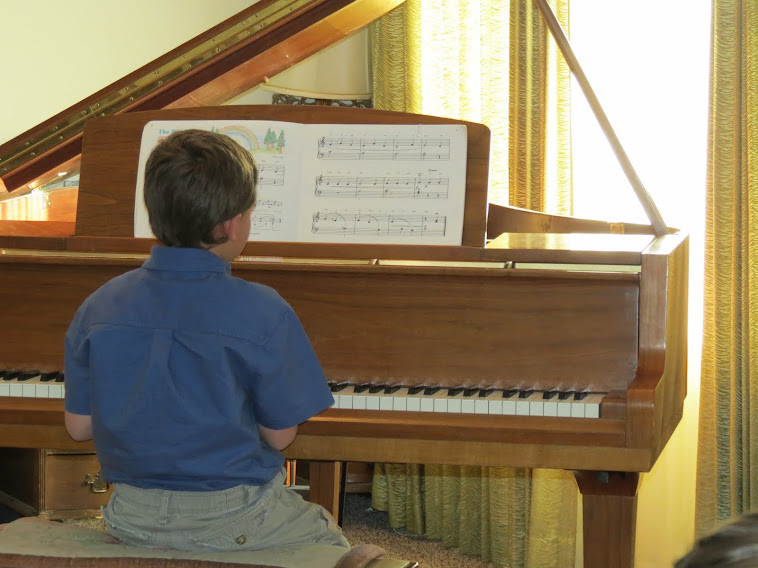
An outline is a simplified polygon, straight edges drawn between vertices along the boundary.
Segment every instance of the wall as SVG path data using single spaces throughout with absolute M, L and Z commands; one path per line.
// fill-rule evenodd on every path
M 22 133 L 251 5 L 258 0 L 131 0 L 127 2 L 103 0 L 3 0 L 0 4 L 0 74 L 3 78 L 0 94 L 0 145 Z

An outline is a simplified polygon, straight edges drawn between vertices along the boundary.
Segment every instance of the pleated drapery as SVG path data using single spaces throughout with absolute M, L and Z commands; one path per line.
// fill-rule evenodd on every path
M 572 213 L 569 120 L 569 72 L 531 0 L 514 0 L 509 3 L 490 0 L 409 0 L 371 26 L 374 108 L 448 117 L 484 123 L 492 132 L 489 191 L 490 201 L 560 214 Z M 572 475 L 566 471 L 408 464 L 376 464 L 372 495 L 373 508 L 388 511 L 391 526 L 431 538 L 496 565 L 541 568 L 574 566 L 578 491 Z M 563 27 L 568 19 L 568 0 L 550 2 Z
M 758 440 L 758 228 L 758 176 L 758 2 L 754 0 L 713 0 L 712 45 L 708 151 L 705 259 L 704 322 L 698 456 L 696 532 L 701 535 L 746 512 L 758 509 L 758 450 L 752 447 Z

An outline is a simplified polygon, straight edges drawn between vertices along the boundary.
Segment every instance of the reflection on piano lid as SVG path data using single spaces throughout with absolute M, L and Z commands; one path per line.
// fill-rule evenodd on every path
M 489 387 L 449 387 L 418 385 L 414 386 L 338 383 L 329 382 L 335 402 L 333 408 L 360 410 L 386 410 L 391 411 L 523 416 L 541 416 L 575 418 L 601 418 L 601 403 L 605 393 L 553 390 L 542 391 L 527 389 L 497 389 Z
M 33 370 L 10 369 L 8 370 L 0 370 L 0 397 L 46 398 L 55 399 L 64 399 L 64 374 L 58 371 L 44 372 Z

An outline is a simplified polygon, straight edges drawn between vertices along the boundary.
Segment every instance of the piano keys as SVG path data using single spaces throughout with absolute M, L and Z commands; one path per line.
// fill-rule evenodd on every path
M 63 399 L 65 394 L 64 385 L 64 374 L 59 371 L 42 372 L 33 370 L 10 370 L 0 370 L 0 397 L 46 398 L 53 399 Z
M 509 389 L 501 390 L 490 387 L 456 387 L 387 385 L 336 383 L 330 385 L 335 401 L 332 408 L 359 410 L 382 410 L 398 412 L 426 412 L 458 414 L 474 414 L 498 416 L 544 416 L 566 418 L 600 418 L 601 403 L 606 393 L 552 389 L 541 391 L 530 389 Z
M 600 409 L 604 393 L 596 393 L 554 390 L 543 391 L 511 389 L 501 390 L 485 387 L 444 387 L 385 385 L 337 383 L 331 382 L 330 386 L 335 400 L 333 408 L 357 410 L 385 410 L 397 412 L 425 412 L 494 415 L 533 416 L 547 416 L 569 418 L 600 418 Z M 2 370 L 0 374 L 0 397 L 11 397 L 47 399 L 63 399 L 65 395 L 64 373 L 58 371 L 46 372 L 23 370 Z

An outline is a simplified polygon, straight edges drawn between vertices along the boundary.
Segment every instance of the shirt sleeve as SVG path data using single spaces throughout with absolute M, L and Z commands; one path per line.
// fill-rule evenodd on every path
M 65 338 L 64 361 L 65 393 L 65 409 L 70 412 L 82 415 L 92 415 L 89 392 L 90 375 L 88 343 L 85 330 L 81 328 L 82 312 L 78 312 L 70 325 Z
M 258 368 L 257 379 L 254 386 L 253 406 L 258 424 L 271 429 L 284 429 L 304 422 L 332 405 L 334 400 L 320 364 L 309 340 L 300 322 L 292 309 L 288 306 L 279 324 L 267 341 L 262 363 Z

